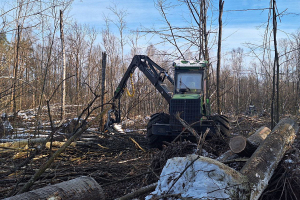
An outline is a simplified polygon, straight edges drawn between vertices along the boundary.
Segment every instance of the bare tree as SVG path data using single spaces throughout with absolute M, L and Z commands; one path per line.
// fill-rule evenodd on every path
M 66 91 L 66 85 L 65 81 L 66 77 L 66 67 L 65 50 L 64 38 L 63 23 L 63 12 L 64 11 L 60 10 L 60 28 L 61 40 L 62 56 L 62 60 L 63 76 L 62 93 L 62 111 L 61 118 L 64 119 L 65 117 L 65 109 Z
M 218 45 L 217 62 L 217 75 L 216 73 L 217 79 L 217 111 L 220 115 L 221 113 L 221 108 L 220 101 L 221 103 L 220 86 L 220 74 L 221 56 L 221 51 L 222 33 L 222 15 L 223 11 L 224 1 L 220 0 L 219 3 L 219 28 Z

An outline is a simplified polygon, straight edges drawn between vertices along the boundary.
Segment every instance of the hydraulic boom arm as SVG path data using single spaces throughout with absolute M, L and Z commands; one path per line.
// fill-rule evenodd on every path
M 160 67 L 147 56 L 143 55 L 135 55 L 132 60 L 132 61 L 120 82 L 114 94 L 113 101 L 114 103 L 117 99 L 121 100 L 120 99 L 126 87 L 126 84 L 132 73 L 134 72 L 136 68 L 139 68 L 145 75 L 150 81 L 154 86 L 162 95 L 166 100 L 169 104 L 172 97 L 171 92 L 166 86 L 167 85 L 163 83 L 167 77 L 169 82 L 173 85 L 174 85 L 174 80 L 168 75 L 167 71 Z M 120 114 L 118 113 L 116 118 L 116 122 L 120 122 Z M 120 107 L 118 111 L 120 112 Z M 119 102 L 119 108 L 120 104 Z

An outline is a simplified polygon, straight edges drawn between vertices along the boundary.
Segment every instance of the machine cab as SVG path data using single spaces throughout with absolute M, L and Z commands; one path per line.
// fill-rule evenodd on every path
M 205 73 L 206 61 L 191 61 L 181 60 L 177 60 L 172 64 L 175 68 L 175 77 L 174 75 L 175 81 L 175 94 L 203 94 L 205 86 L 204 77 L 205 79 Z

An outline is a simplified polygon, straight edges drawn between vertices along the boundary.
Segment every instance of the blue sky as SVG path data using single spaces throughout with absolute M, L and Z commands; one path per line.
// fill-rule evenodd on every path
M 125 33 L 130 34 L 129 30 L 135 30 L 141 26 L 148 27 L 166 27 L 158 11 L 155 7 L 153 0 L 113 0 L 75 0 L 70 11 L 70 16 L 80 23 L 90 25 L 100 31 L 105 27 L 104 19 L 104 15 L 114 18 L 113 14 L 108 8 L 109 6 L 113 6 L 113 3 L 117 5 L 119 9 L 126 10 L 128 14 L 125 19 L 127 26 Z M 262 38 L 267 20 L 268 10 L 231 11 L 233 10 L 256 9 L 260 9 L 269 7 L 269 1 L 265 0 L 225 0 L 223 19 L 223 44 L 222 51 L 229 51 L 233 48 L 241 47 L 246 49 L 245 43 L 252 43 L 259 44 L 262 42 Z M 278 0 L 277 5 L 279 13 L 283 12 L 288 15 L 281 16 L 281 22 L 278 20 L 278 38 L 287 38 L 286 32 L 287 34 L 294 33 L 300 28 L 300 0 Z M 180 24 L 184 23 L 178 19 L 184 14 L 181 14 L 189 11 L 182 6 L 178 6 L 171 12 L 167 12 L 170 19 L 173 24 Z M 144 47 L 148 45 L 157 43 L 160 39 L 147 37 L 139 43 Z M 212 16 L 214 26 L 217 24 L 217 13 L 216 11 L 213 17 Z M 215 4 L 214 10 L 217 11 L 218 5 L 218 1 L 214 0 Z M 176 3 L 176 0 L 170 2 Z

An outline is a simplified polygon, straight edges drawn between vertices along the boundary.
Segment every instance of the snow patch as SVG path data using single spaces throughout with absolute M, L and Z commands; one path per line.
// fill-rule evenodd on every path
M 149 200 L 153 197 L 160 196 L 168 194 L 179 195 L 183 198 L 193 198 L 218 199 L 231 198 L 235 194 L 237 190 L 236 186 L 245 182 L 245 178 L 236 171 L 225 165 L 212 159 L 193 154 L 183 157 L 176 157 L 168 160 L 160 176 L 156 190 L 146 197 L 146 200 Z M 242 177 L 242 179 L 236 177 Z

